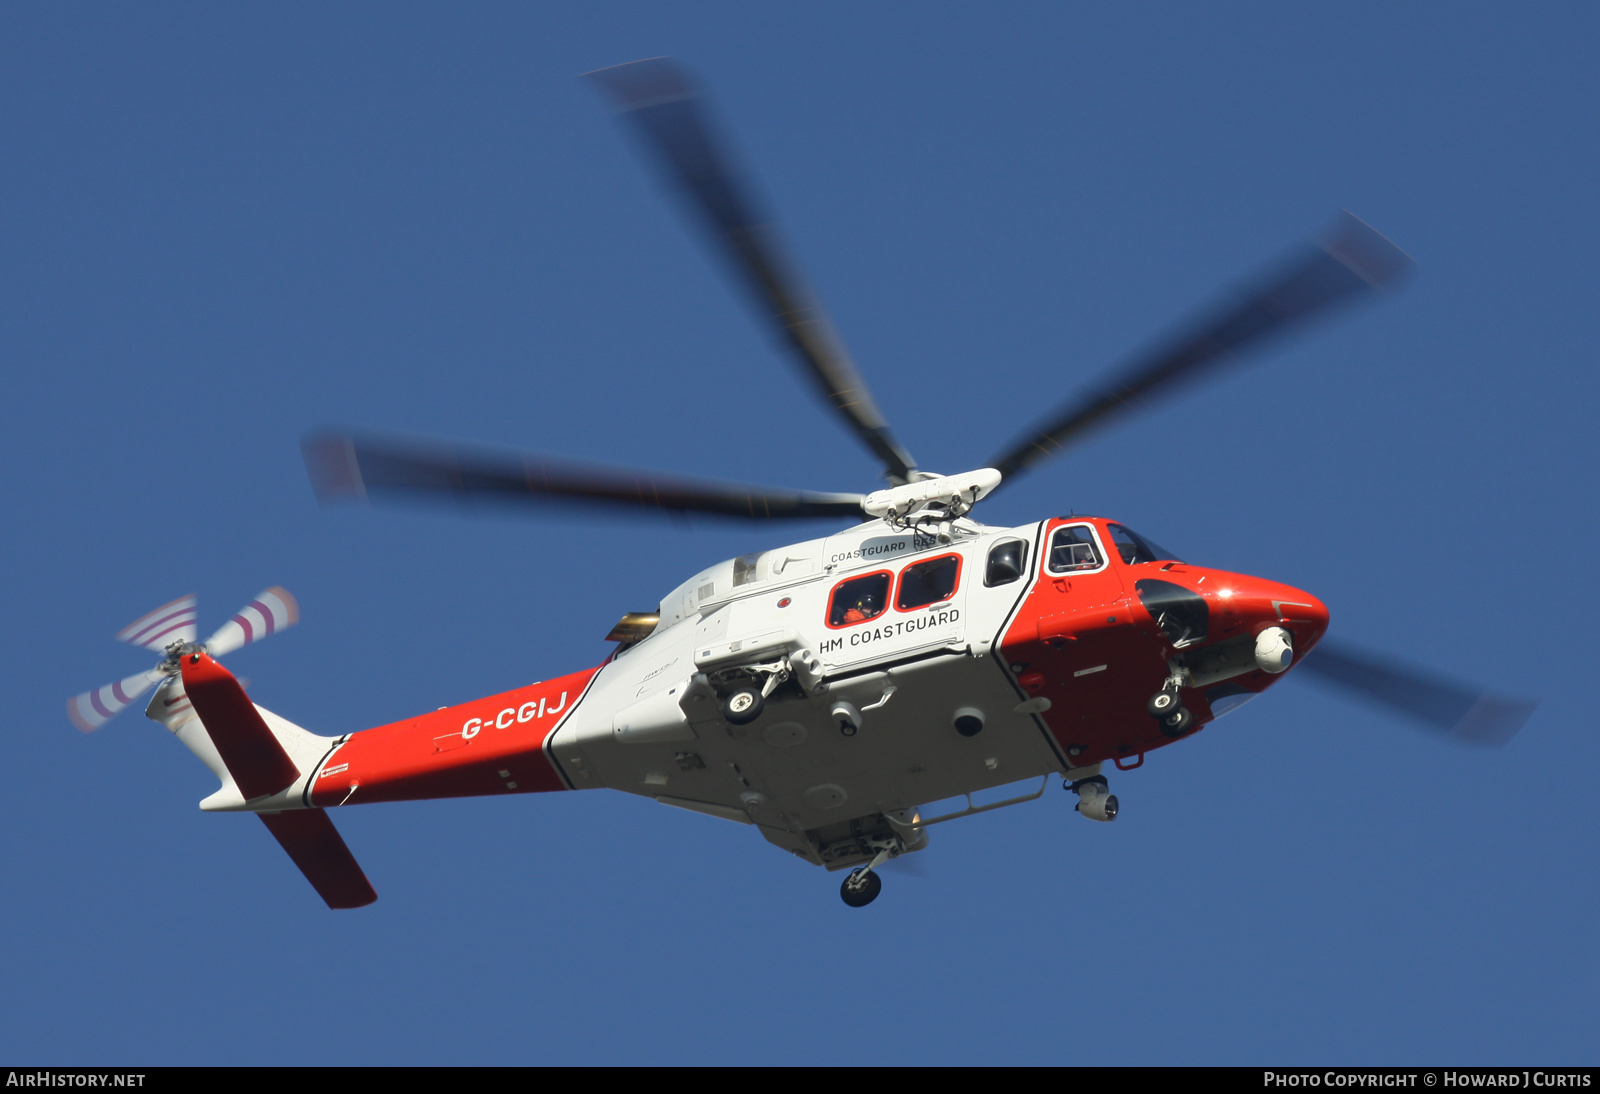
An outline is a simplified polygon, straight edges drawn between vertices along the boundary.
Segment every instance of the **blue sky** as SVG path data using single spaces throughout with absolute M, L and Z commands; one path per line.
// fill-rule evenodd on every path
M 1582 553 L 1595 526 L 1597 14 L 1585 6 L 817 4 L 13 6 L 0 17 L 0 443 L 10 624 L 0 642 L 10 701 L 0 860 L 0 1056 L 52 1063 L 892 1063 L 1595 1062 L 1597 767 L 1591 640 L 1598 599 Z M 109 636 L 157 603 L 198 591 L 204 634 L 268 583 L 300 597 L 302 626 L 228 659 L 261 703 L 318 732 L 344 733 L 597 663 L 608 628 L 713 560 L 828 531 L 574 517 L 473 519 L 437 510 L 318 510 L 299 461 L 299 435 L 327 423 L 411 431 L 799 488 L 871 490 L 876 470 L 771 345 L 581 72 L 665 53 L 698 72 L 894 427 L 928 468 L 979 467 L 1043 410 L 1349 207 L 1418 260 L 1410 284 L 1038 469 L 983 511 L 996 524 L 1085 510 L 1113 515 L 1198 562 L 1293 583 L 1329 603 L 1335 635 L 1544 702 L 1525 732 L 1500 753 L 1459 751 L 1298 679 L 1112 781 L 1124 811 L 1114 826 L 1084 823 L 1065 794 L 947 826 L 867 911 L 845 909 L 833 877 L 771 849 L 747 829 L 608 792 L 349 808 L 336 820 L 381 896 L 371 909 L 328 913 L 253 818 L 199 814 L 212 777 L 159 728 L 130 713 L 91 737 L 67 726 L 65 697 L 147 666 Z

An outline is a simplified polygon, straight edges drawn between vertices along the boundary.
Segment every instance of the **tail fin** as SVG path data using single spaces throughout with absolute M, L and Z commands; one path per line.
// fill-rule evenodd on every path
M 301 774 L 234 676 L 204 652 L 195 652 L 182 657 L 182 676 L 185 691 L 228 770 L 246 801 L 273 794 L 288 788 Z
M 204 652 L 195 652 L 182 658 L 182 686 L 225 768 L 246 801 L 278 794 L 296 783 L 302 773 L 232 674 Z M 326 813 L 320 809 L 290 809 L 280 812 L 259 814 L 265 825 L 330 908 L 351 908 L 373 903 L 377 895 Z

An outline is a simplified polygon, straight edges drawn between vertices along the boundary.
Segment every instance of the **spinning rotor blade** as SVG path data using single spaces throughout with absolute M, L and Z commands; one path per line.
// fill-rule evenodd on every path
M 991 463 L 1007 480 L 1077 441 L 1094 428 L 1147 400 L 1163 396 L 1249 351 L 1338 304 L 1395 281 L 1413 262 L 1389 241 L 1351 214 L 1343 212 L 1333 230 L 1308 254 L 1291 260 L 1236 301 L 1215 309 L 1199 323 L 1153 353 L 1139 358 L 1111 376 L 1107 386 L 1086 392 L 1046 424 Z
M 283 587 L 273 586 L 263 591 L 205 642 L 206 650 L 213 658 L 217 658 L 253 642 L 293 625 L 299 621 L 298 601 Z
M 68 717 L 74 726 L 86 734 L 99 728 L 137 699 L 164 676 L 155 668 L 74 697 L 67 702 Z
M 899 484 L 912 479 L 916 462 L 895 438 L 815 298 L 793 266 L 785 258 L 769 218 L 759 211 L 714 135 L 697 92 L 684 71 L 668 58 L 654 58 L 603 69 L 587 74 L 606 91 L 619 111 L 627 114 L 709 228 L 720 249 L 780 335 L 835 409 L 885 466 L 891 483 Z
M 473 452 L 463 448 L 396 439 L 359 439 L 334 433 L 307 437 L 302 446 L 310 476 L 320 501 L 364 500 L 373 496 L 520 504 L 579 503 L 756 519 L 790 519 L 828 517 L 863 519 L 862 495 L 785 490 L 664 477 L 648 472 L 551 461 L 536 457 Z
M 1469 684 L 1441 679 L 1417 670 L 1396 667 L 1391 659 L 1323 640 L 1302 662 L 1303 667 L 1325 680 L 1407 716 L 1456 741 L 1476 745 L 1501 746 L 1511 739 L 1530 717 L 1538 702 L 1480 692 Z
M 173 641 L 192 642 L 197 640 L 196 610 L 196 595 L 189 594 L 152 611 L 130 624 L 116 635 L 116 639 L 139 647 L 160 652 Z

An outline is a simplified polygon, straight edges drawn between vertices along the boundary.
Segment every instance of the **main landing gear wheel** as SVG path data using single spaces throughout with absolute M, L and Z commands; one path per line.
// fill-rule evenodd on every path
M 759 717 L 764 707 L 765 699 L 759 687 L 739 687 L 726 697 L 723 703 L 723 714 L 727 721 L 735 725 L 746 725 Z
M 1162 733 L 1171 738 L 1178 738 L 1187 734 L 1191 729 L 1194 719 L 1192 713 L 1183 707 L 1178 707 L 1176 711 L 1163 718 L 1159 722 Z
M 1164 719 L 1180 708 L 1180 696 L 1176 690 L 1165 689 L 1154 694 L 1147 703 L 1147 711 L 1153 718 Z
M 882 888 L 882 881 L 876 871 L 863 871 L 859 869 L 847 876 L 841 885 L 841 898 L 849 907 L 864 907 L 876 899 Z

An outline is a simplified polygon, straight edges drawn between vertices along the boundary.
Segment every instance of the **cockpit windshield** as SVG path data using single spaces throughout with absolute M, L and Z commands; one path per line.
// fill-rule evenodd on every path
M 1111 523 L 1107 526 L 1113 542 L 1124 563 L 1133 564 L 1157 561 L 1182 561 L 1174 554 L 1119 524 Z

